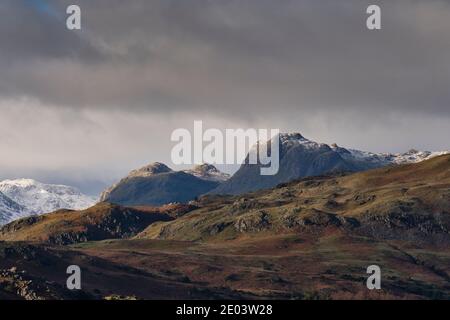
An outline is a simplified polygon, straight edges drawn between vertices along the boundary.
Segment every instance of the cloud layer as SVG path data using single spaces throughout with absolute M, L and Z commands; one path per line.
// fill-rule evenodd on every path
M 122 173 L 116 166 L 119 162 L 127 165 L 168 158 L 170 130 L 180 126 L 190 128 L 194 119 L 202 119 L 220 127 L 236 124 L 258 127 L 264 126 L 304 132 L 314 139 L 380 151 L 402 151 L 410 147 L 433 149 L 447 148 L 450 129 L 450 2 L 441 0 L 418 0 L 376 1 L 382 7 L 382 31 L 370 31 L 365 28 L 366 7 L 374 1 L 359 0 L 325 1 L 303 0 L 188 0 L 129 0 L 76 0 L 82 11 L 82 31 L 76 33 L 65 28 L 65 8 L 75 1 L 5 0 L 0 3 L 0 111 L 2 115 L 0 150 L 9 154 L 0 161 L 0 177 L 33 168 L 50 171 L 54 168 L 84 168 L 104 166 L 111 175 Z M 40 135 L 49 137 L 38 141 L 44 149 L 36 148 L 34 139 Z M 127 145 L 132 160 L 124 161 Z M 107 150 L 97 148 L 101 140 L 107 145 Z M 71 154 L 68 160 L 60 154 Z M 34 159 L 32 164 L 23 159 Z M 139 153 L 135 150 L 153 150 Z

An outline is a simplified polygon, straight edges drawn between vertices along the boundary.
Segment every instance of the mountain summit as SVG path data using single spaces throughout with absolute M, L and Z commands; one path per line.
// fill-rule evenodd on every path
M 46 213 L 61 209 L 84 209 L 94 204 L 94 199 L 81 193 L 78 189 L 69 186 L 61 185 L 45 184 L 32 179 L 19 179 L 15 180 L 5 180 L 0 183 L 0 216 L 8 217 L 0 220 L 0 224 L 8 222 L 21 217 Z
M 207 180 L 223 182 L 229 179 L 230 177 L 231 176 L 218 170 L 214 165 L 208 164 L 204 164 L 198 165 L 194 167 L 195 168 L 189 170 L 185 170 L 186 173 L 191 174 L 199 178 Z
M 240 168 L 233 176 L 210 193 L 219 194 L 239 194 L 273 187 L 278 184 L 309 176 L 316 176 L 336 172 L 356 172 L 396 164 L 414 163 L 429 159 L 436 156 L 448 153 L 448 151 L 440 152 L 435 152 L 411 150 L 403 154 L 381 153 L 374 153 L 340 147 L 336 144 L 329 145 L 324 143 L 319 143 L 308 139 L 299 133 L 283 133 L 279 135 L 280 142 L 279 159 L 280 163 L 277 175 L 267 176 L 260 175 L 260 164 L 242 164 Z M 254 152 L 256 148 L 252 148 L 250 152 Z
M 174 171 L 164 164 L 159 162 L 155 162 L 150 164 L 139 169 L 138 169 L 131 171 L 128 177 L 146 177 L 162 173 L 173 172 L 171 171 Z

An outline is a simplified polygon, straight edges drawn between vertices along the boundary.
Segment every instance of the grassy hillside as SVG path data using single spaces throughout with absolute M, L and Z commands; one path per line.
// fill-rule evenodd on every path
M 130 237 L 141 231 L 155 221 L 166 221 L 174 219 L 169 213 L 159 209 L 147 208 L 142 207 L 138 208 L 129 208 L 107 203 L 101 203 L 83 211 L 62 210 L 40 216 L 34 216 L 18 220 L 0 228 L 0 240 L 9 241 L 29 241 L 44 242 L 56 244 L 67 244 L 79 242 L 117 238 L 123 238 Z
M 373 237 L 444 243 L 449 243 L 450 217 L 450 156 L 446 155 L 419 163 L 379 169 L 343 176 L 321 177 L 309 178 L 281 185 L 273 189 L 234 197 L 204 197 L 196 203 L 200 208 L 174 221 L 154 223 L 136 237 L 138 238 L 215 241 L 291 233 L 324 231 L 328 229 L 339 229 Z

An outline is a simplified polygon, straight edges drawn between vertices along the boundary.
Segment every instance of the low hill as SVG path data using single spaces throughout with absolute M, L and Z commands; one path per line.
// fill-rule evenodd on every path
M 43 242 L 55 244 L 68 244 L 89 241 L 119 238 L 127 238 L 133 236 L 141 231 L 151 224 L 157 221 L 168 221 L 173 219 L 171 213 L 174 208 L 167 207 L 162 209 L 148 208 L 129 208 L 107 203 L 100 203 L 88 209 L 79 211 L 65 210 L 61 210 L 51 213 L 38 216 L 32 216 L 15 221 L 0 228 L 0 240 L 7 241 L 28 241 Z

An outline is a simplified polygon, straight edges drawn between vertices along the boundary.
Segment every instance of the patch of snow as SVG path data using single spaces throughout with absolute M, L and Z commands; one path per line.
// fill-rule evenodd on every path
M 404 153 L 376 153 L 352 149 L 342 148 L 335 144 L 329 145 L 312 141 L 305 138 L 299 133 L 292 133 L 288 134 L 280 134 L 280 141 L 283 147 L 291 147 L 301 145 L 309 149 L 317 149 L 326 146 L 330 147 L 334 151 L 339 153 L 343 158 L 364 162 L 375 165 L 382 166 L 390 164 L 398 164 L 415 163 L 430 159 L 434 157 L 446 154 L 450 154 L 450 151 L 440 151 L 436 152 L 412 150 Z
M 29 214 L 27 210 L 22 206 L 18 204 L 8 197 L 2 193 L 0 191 L 0 225 L 5 224 L 11 221 L 19 218 L 27 214 Z
M 427 160 L 440 155 L 449 154 L 450 151 L 443 151 L 437 152 L 423 151 L 411 150 L 407 152 L 403 153 L 381 153 L 377 154 L 369 152 L 362 151 L 350 149 L 349 150 L 355 159 L 360 160 L 383 164 L 398 164 L 417 163 L 422 161 Z
M 197 166 L 192 169 L 186 170 L 184 170 L 184 172 L 195 176 L 202 179 L 206 180 L 222 182 L 227 180 L 231 177 L 229 175 L 220 171 L 214 166 L 210 164 L 203 164 Z
M 280 141 L 281 146 L 287 148 L 288 148 L 300 145 L 308 149 L 317 149 L 328 145 L 322 143 L 318 143 L 305 138 L 299 133 L 283 133 L 279 135 Z

